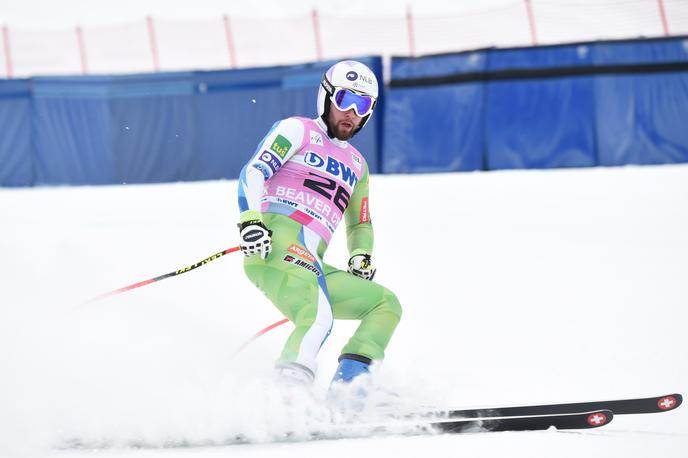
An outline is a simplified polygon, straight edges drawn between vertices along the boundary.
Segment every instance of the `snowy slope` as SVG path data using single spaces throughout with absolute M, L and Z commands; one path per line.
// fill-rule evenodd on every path
M 371 207 L 377 235 L 375 257 L 380 281 L 398 294 L 405 313 L 377 378 L 412 404 L 459 406 L 588 400 L 688 392 L 688 337 L 683 329 L 688 315 L 688 166 L 666 166 L 372 177 Z M 263 439 L 291 421 L 276 409 L 268 381 L 272 365 L 290 328 L 285 324 L 262 337 L 234 358 L 234 351 L 253 333 L 282 317 L 242 276 L 240 254 L 230 254 L 195 271 L 82 308 L 74 305 L 99 293 L 181 268 L 237 243 L 235 181 L 159 185 L 0 190 L 0 282 L 0 456 L 85 458 L 97 452 L 53 448 L 70 438 L 118 445 L 139 441 L 154 445 L 170 440 L 208 441 L 239 430 Z M 688 407 L 669 414 L 616 418 L 608 428 L 584 433 L 506 433 L 435 437 L 402 437 L 188 449 L 100 450 L 98 457 L 316 456 L 341 457 L 378 454 L 404 456 L 571 456 L 681 457 L 688 446 Z M 337 322 L 321 356 L 315 396 L 323 396 L 339 350 L 353 330 L 353 323 Z M 341 227 L 325 259 L 343 267 L 346 258 Z

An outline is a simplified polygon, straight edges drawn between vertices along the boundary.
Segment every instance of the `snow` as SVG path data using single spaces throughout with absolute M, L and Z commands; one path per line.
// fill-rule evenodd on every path
M 283 317 L 242 275 L 241 253 L 231 253 L 193 271 L 92 304 L 79 306 L 84 300 L 110 290 L 182 268 L 236 244 L 236 181 L 150 185 L 0 189 L 0 280 L 0 457 L 137 458 L 244 456 L 391 456 L 559 456 L 683 457 L 688 446 L 688 407 L 660 415 L 617 416 L 609 426 L 595 431 L 502 433 L 428 437 L 381 437 L 314 442 L 163 449 L 154 447 L 170 440 L 211 441 L 238 431 L 263 439 L 294 421 L 307 429 L 309 418 L 291 419 L 276 405 L 271 368 L 291 325 L 283 325 L 262 336 L 236 356 L 234 351 L 257 331 Z M 387 176 L 372 176 L 371 211 L 376 230 L 376 280 L 392 289 L 401 300 L 405 313 L 377 375 L 378 383 L 402 395 L 406 405 L 471 406 L 609 399 L 688 392 L 688 338 L 684 331 L 688 293 L 688 165 Z M 356 324 L 338 321 L 321 353 L 315 396 L 322 398 L 335 367 L 337 354 Z M 341 227 L 325 260 L 344 267 L 347 257 Z M 103 441 L 115 446 L 107 449 L 59 449 L 65 440 L 77 438 L 93 445 Z M 138 441 L 153 447 L 133 450 L 121 445 Z

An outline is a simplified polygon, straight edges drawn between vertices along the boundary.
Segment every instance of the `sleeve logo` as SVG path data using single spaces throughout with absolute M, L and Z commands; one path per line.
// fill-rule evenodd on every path
M 278 135 L 270 147 L 271 150 L 277 154 L 280 158 L 284 159 L 289 150 L 292 146 L 291 142 L 288 139 L 281 135 Z
M 316 261 L 313 255 L 307 250 L 306 249 L 294 244 L 293 244 L 288 247 L 288 251 L 313 263 Z
M 368 197 L 363 197 L 361 203 L 361 207 L 360 212 L 359 223 L 366 223 L 370 221 L 368 202 Z
M 322 137 L 319 133 L 311 130 L 310 133 L 310 143 L 313 144 L 320 146 L 323 146 L 323 142 Z
M 271 173 L 269 173 L 269 176 L 273 176 L 271 175 L 281 168 L 282 164 L 273 154 L 268 151 L 264 151 L 259 157 L 259 160 L 266 164 L 270 169 Z M 266 171 L 262 168 L 262 170 L 265 175 Z
M 354 166 L 360 171 L 362 166 L 362 162 L 361 160 L 356 154 L 352 153 L 351 152 L 351 156 L 353 161 Z
M 284 262 L 298 266 L 307 270 L 313 273 L 316 277 L 320 277 L 322 274 L 318 268 L 312 264 L 300 259 L 297 259 L 290 255 L 286 255 L 283 259 Z

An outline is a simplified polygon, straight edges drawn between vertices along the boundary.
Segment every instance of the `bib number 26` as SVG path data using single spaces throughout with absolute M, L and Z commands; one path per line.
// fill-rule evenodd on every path
M 335 180 L 324 177 L 311 172 L 308 174 L 316 178 L 312 179 L 305 179 L 303 185 L 308 188 L 316 192 L 334 203 L 335 206 L 343 213 L 349 204 L 350 196 L 347 190 L 340 185 L 338 186 Z

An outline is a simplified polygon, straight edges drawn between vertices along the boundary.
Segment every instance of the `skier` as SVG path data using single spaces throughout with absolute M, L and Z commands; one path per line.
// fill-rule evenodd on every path
M 318 117 L 314 119 L 291 117 L 275 123 L 241 172 L 239 181 L 240 245 L 245 256 L 244 269 L 247 276 L 295 326 L 284 347 L 276 366 L 280 378 L 288 383 L 310 385 L 316 373 L 318 352 L 330 333 L 334 319 L 360 320 L 360 325 L 342 351 L 332 383 L 349 383 L 358 376 L 369 372 L 369 364 L 384 359 L 385 349 L 400 319 L 402 311 L 396 296 L 386 288 L 372 281 L 376 271 L 372 263 L 373 235 L 368 194 L 369 170 L 363 155 L 347 142 L 370 120 L 378 97 L 378 84 L 374 73 L 361 62 L 341 61 L 328 69 L 321 80 L 317 99 Z M 345 221 L 349 254 L 347 272 L 324 263 L 322 259 L 333 234 L 343 217 Z

